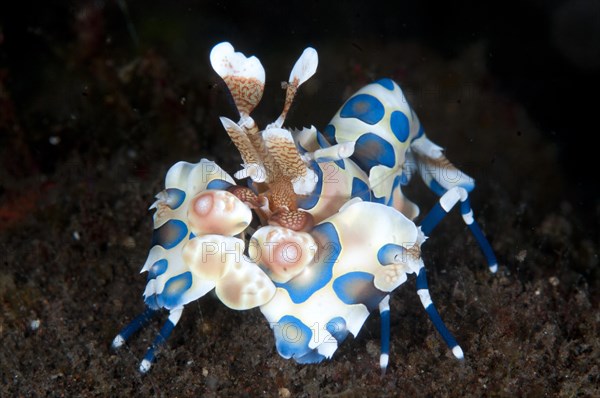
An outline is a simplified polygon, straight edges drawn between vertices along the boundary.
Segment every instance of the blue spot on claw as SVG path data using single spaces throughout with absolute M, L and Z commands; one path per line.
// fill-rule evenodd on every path
M 340 343 L 345 340 L 349 332 L 347 328 L 346 321 L 341 317 L 337 317 L 332 319 L 326 324 L 326 328 L 328 332 L 332 335 L 332 337 L 336 339 L 338 343 Z
M 153 233 L 151 246 L 159 245 L 168 250 L 176 246 L 187 236 L 188 230 L 186 225 L 183 221 L 175 219 L 171 219 L 161 226 L 153 230 Z
M 222 179 L 215 179 L 211 181 L 208 184 L 206 189 L 225 190 L 234 185 Z
M 316 226 L 311 233 L 315 239 L 319 252 L 314 263 L 310 264 L 311 272 L 307 273 L 303 273 L 285 283 L 275 283 L 276 286 L 285 289 L 288 293 L 292 301 L 297 304 L 305 301 L 329 282 L 332 278 L 333 268 L 342 249 L 338 234 L 332 223 L 325 222 Z
M 166 259 L 162 259 L 157 261 L 150 267 L 150 269 L 148 273 L 148 280 L 153 279 L 161 275 L 167 270 L 168 266 L 168 262 Z
M 276 347 L 280 355 L 285 358 L 290 358 L 292 357 L 299 358 L 312 352 L 308 345 L 312 336 L 312 330 L 297 318 L 290 315 L 285 315 L 274 326 L 273 328 L 276 341 Z
M 157 295 L 157 302 L 160 307 L 171 308 L 177 307 L 180 303 L 183 295 L 192 285 L 192 275 L 189 271 L 171 278 L 167 281 L 163 290 L 160 294 Z
M 333 289 L 340 300 L 347 304 L 364 304 L 370 312 L 376 309 L 381 301 L 387 294 L 387 293 L 376 288 L 373 282 L 375 277 L 372 274 L 364 272 L 350 272 L 335 279 L 333 283 Z
M 177 209 L 184 201 L 186 196 L 185 192 L 179 189 L 175 188 L 167 188 L 166 190 L 168 197 L 168 206 L 173 210 Z
M 380 248 L 377 254 L 377 257 L 380 264 L 385 266 L 390 264 L 397 263 L 400 261 L 405 261 L 405 250 L 402 246 L 395 244 L 390 243 L 385 245 Z

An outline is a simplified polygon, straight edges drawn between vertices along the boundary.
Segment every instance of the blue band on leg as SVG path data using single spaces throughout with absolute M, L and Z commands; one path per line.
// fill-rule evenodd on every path
M 126 326 L 120 331 L 113 341 L 113 348 L 118 348 L 126 341 L 136 332 L 146 325 L 158 311 L 153 309 L 147 306 L 143 313 L 138 316 L 134 319 Z
M 479 245 L 482 252 L 486 259 L 491 272 L 496 272 L 498 264 L 495 254 L 488 241 L 481 230 L 478 224 L 474 221 L 473 223 L 468 226 Z
M 175 325 L 169 318 L 163 326 L 150 347 L 148 349 L 145 355 L 140 368 L 141 372 L 146 372 L 145 368 L 143 368 L 145 362 L 149 365 L 154 361 L 156 352 L 155 354 L 156 349 L 163 345 L 169 337 L 173 330 Z
M 431 232 L 435 227 L 444 217 L 447 213 L 442 207 L 438 201 L 434 206 L 428 213 L 421 223 L 421 229 L 423 233 L 427 236 L 429 236 Z
M 381 353 L 389 355 L 390 341 L 390 311 L 389 310 L 381 312 L 381 324 L 382 328 L 381 333 Z
M 390 344 L 390 313 L 389 309 L 381 312 L 381 346 L 380 365 L 382 370 L 382 374 L 384 374 L 387 368 L 389 358 Z
M 379 307 L 381 319 L 381 344 L 380 363 L 380 367 L 383 375 L 385 374 L 388 364 L 389 360 L 390 342 L 390 315 L 389 300 L 390 296 L 388 295 L 380 302 Z
M 464 355 L 456 340 L 450 331 L 449 331 L 438 312 L 430 297 L 426 275 L 425 268 L 421 268 L 417 276 L 417 293 L 419 294 L 421 301 L 433 324 L 455 356 L 459 359 L 463 359 Z
M 424 267 L 421 267 L 417 275 L 416 286 L 417 290 L 426 289 L 428 289 L 428 283 L 426 275 L 426 271 Z
M 470 204 L 470 200 L 468 197 L 463 201 L 461 203 L 461 214 L 464 215 L 465 215 L 472 211 L 471 208 Z
M 477 242 L 488 264 L 490 271 L 494 273 L 497 271 L 498 263 L 494 251 L 474 218 L 469 199 L 468 194 L 467 194 L 465 199 L 460 201 L 460 210 L 464 221 L 470 230 Z M 441 202 L 445 199 L 442 197 L 438 203 L 434 206 L 426 216 L 421 223 L 421 230 L 426 236 L 430 236 L 432 231 L 448 212 L 442 207 Z
M 163 326 L 150 347 L 148 349 L 144 358 L 141 362 L 139 369 L 142 373 L 146 373 L 150 368 L 155 358 L 155 354 L 156 349 L 163 345 L 169 337 L 180 319 L 183 308 L 179 308 L 173 309 L 170 312 L 169 317 Z
M 491 272 L 497 272 L 497 260 L 493 250 L 478 224 L 473 217 L 469 199 L 467 196 L 467 199 L 461 202 L 461 212 L 465 221 L 478 244 L 488 264 L 488 266 Z

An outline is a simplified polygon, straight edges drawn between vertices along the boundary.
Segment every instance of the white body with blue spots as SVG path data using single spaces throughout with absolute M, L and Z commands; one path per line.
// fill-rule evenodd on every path
M 422 124 L 398 85 L 390 79 L 381 79 L 360 89 L 343 105 L 323 131 L 324 135 L 331 144 L 355 142 L 355 150 L 351 158 L 368 176 L 372 201 L 394 207 L 411 219 L 417 218 L 420 209 L 402 194 L 401 185 L 407 185 L 417 167 L 429 186 L 443 185 L 442 191 L 459 186 L 471 191 L 474 186 L 474 180 L 454 167 L 442 154 L 441 149 L 426 138 Z M 456 177 L 451 180 L 439 177 L 449 173 Z
M 347 167 L 357 167 L 362 171 L 350 177 L 352 187 L 350 197 L 373 202 L 352 204 L 316 226 L 312 232 L 321 255 L 302 273 L 286 283 L 276 283 L 277 291 L 274 298 L 260 308 L 274 330 L 278 353 L 287 358 L 293 358 L 300 363 L 319 362 L 325 358 L 330 358 L 349 332 L 356 336 L 370 312 L 379 307 L 384 319 L 389 322 L 388 294 L 406 280 L 409 273 L 419 274 L 419 294 L 434 323 L 457 357 L 462 357 L 462 351 L 441 320 L 430 299 L 426 283 L 424 266 L 420 257 L 420 245 L 426 238 L 412 221 L 419 213 L 419 208 L 402 194 L 401 186 L 407 184 L 417 169 L 428 186 L 441 197 L 439 206 L 446 212 L 458 201 L 465 202 L 465 220 L 482 246 L 491 268 L 495 272 L 495 258 L 487 242 L 472 219 L 467 193 L 474 188 L 474 180 L 454 167 L 442 154 L 441 148 L 429 141 L 419 120 L 399 86 L 390 79 L 381 79 L 362 88 L 346 101 L 320 135 L 316 132 L 315 139 L 321 146 L 354 143 L 354 151 L 350 157 L 335 163 L 336 171 L 344 172 L 339 163 Z M 380 255 L 383 247 L 394 247 L 398 253 L 402 252 L 402 261 L 382 263 Z M 442 215 L 434 210 L 425 221 L 428 235 Z M 382 350 L 382 368 L 386 368 L 388 346 Z M 452 179 L 440 178 L 452 174 Z M 394 282 L 381 283 L 386 278 Z
M 358 197 L 369 202 L 371 198 L 368 175 L 351 159 L 346 158 L 333 161 L 328 161 L 321 159 L 316 160 L 312 159 L 308 162 L 308 166 L 314 171 L 317 181 L 311 194 L 299 196 L 297 205 L 304 210 L 312 214 L 317 223 L 334 214 L 351 198 Z M 324 136 L 314 128 L 296 131 L 294 138 L 300 154 L 315 152 L 324 149 L 331 148 L 331 144 L 326 140 Z
M 248 274 L 259 279 L 265 279 L 265 290 L 254 292 L 257 296 L 264 295 L 267 301 L 272 295 L 272 285 L 261 271 L 243 255 L 244 241 L 229 236 L 242 232 L 249 225 L 252 216 L 250 210 L 234 196 L 223 190 L 235 184 L 233 179 L 217 165 L 213 162 L 202 159 L 198 164 L 179 162 L 169 169 L 165 181 L 165 190 L 157 195 L 157 200 L 150 208 L 157 208 L 154 217 L 154 229 L 151 249 L 141 272 L 148 271 L 148 280 L 144 293 L 145 304 L 151 309 L 156 310 L 163 308 L 169 310 L 179 308 L 203 296 L 214 288 L 231 283 L 226 276 L 236 279 L 231 273 L 227 273 L 233 265 L 217 256 L 225 246 L 231 253 L 239 254 L 230 258 L 237 264 L 243 264 L 244 273 L 254 268 L 254 275 Z M 240 309 L 251 308 L 259 304 L 245 302 L 232 302 L 224 298 L 220 297 L 230 307 Z M 194 205 L 200 206 L 206 211 L 198 217 L 195 213 Z M 216 261 L 210 261 L 214 257 L 218 257 Z M 250 284 L 251 278 L 244 282 Z
M 215 163 L 204 159 L 196 164 L 179 162 L 167 172 L 164 191 L 156 197 L 152 246 L 142 270 L 149 272 L 144 296 L 147 309 L 124 328 L 112 342 L 116 349 L 162 308 L 169 310 L 169 317 L 141 363 L 140 370 L 146 373 L 155 357 L 155 349 L 164 343 L 179 320 L 184 305 L 203 296 L 213 289 L 220 300 L 230 308 L 239 310 L 259 307 L 273 329 L 278 354 L 301 363 L 314 363 L 331 357 L 348 333 L 357 335 L 371 311 L 379 309 L 382 322 L 382 351 L 380 366 L 385 371 L 388 362 L 390 317 L 389 294 L 407 280 L 407 274 L 417 274 L 417 292 L 434 325 L 457 358 L 463 358 L 462 350 L 441 319 L 430 297 L 420 247 L 449 210 L 459 203 L 464 220 L 480 245 L 493 273 L 497 264 L 493 251 L 474 219 L 467 194 L 474 188 L 474 180 L 454 167 L 443 155 L 440 147 L 428 140 L 419 120 L 397 84 L 388 79 L 382 79 L 361 89 L 344 104 L 321 135 L 314 127 L 294 131 L 281 128 L 298 87 L 315 72 L 318 60 L 315 49 L 306 49 L 292 70 L 287 87 L 284 110 L 275 122 L 260 132 L 250 114 L 262 97 L 265 75 L 259 60 L 236 52 L 229 43 L 219 43 L 211 53 L 211 63 L 231 92 L 240 116 L 239 122 L 221 118 L 225 130 L 239 151 L 244 162 L 235 177 L 251 179 L 250 188 L 239 185 Z M 402 195 L 401 186 L 407 184 L 416 170 L 440 200 L 417 226 L 413 221 L 420 209 Z M 455 178 L 442 178 L 452 172 Z
M 157 208 L 154 217 L 154 229 L 151 247 L 147 260 L 142 268 L 142 272 L 148 271 L 148 280 L 144 294 L 145 303 L 152 309 L 164 308 L 168 310 L 182 306 L 203 296 L 215 287 L 215 282 L 198 278 L 191 273 L 189 265 L 184 262 L 182 252 L 185 245 L 189 242 L 191 233 L 188 221 L 188 210 L 191 199 L 197 194 L 217 185 L 221 187 L 234 184 L 233 179 L 213 162 L 203 159 L 199 164 L 192 164 L 185 162 L 180 162 L 170 168 L 165 179 L 165 190 L 157 195 L 157 200 L 151 208 Z
M 277 289 L 275 297 L 260 308 L 274 330 L 277 350 L 284 358 L 293 358 L 300 363 L 320 362 L 323 358 L 330 358 L 341 342 L 351 333 L 356 336 L 370 312 L 377 308 L 384 298 L 407 279 L 407 274 L 418 272 L 422 265 L 420 258 L 416 255 L 423 238 L 415 224 L 393 208 L 376 203 L 360 201 L 349 205 L 316 226 L 310 233 L 314 238 L 316 251 L 313 261 L 302 273 L 285 283 L 276 283 Z
M 204 296 L 216 287 L 216 294 L 223 303 L 234 309 L 250 309 L 271 300 L 275 291 L 274 285 L 264 272 L 244 254 L 246 242 L 233 236 L 243 232 L 252 220 L 251 210 L 237 198 L 226 190 L 235 185 L 234 180 L 214 162 L 203 159 L 198 163 L 179 162 L 170 168 L 165 179 L 165 189 L 156 196 L 157 200 L 151 207 L 156 209 L 154 216 L 154 228 L 150 252 L 141 272 L 148 272 L 146 287 L 143 294 L 147 309 L 120 332 L 113 341 L 113 347 L 118 348 L 134 333 L 144 325 L 160 309 L 170 310 L 169 318 L 141 363 L 139 368 L 143 372 L 148 372 L 155 355 L 155 349 L 164 342 L 178 322 L 185 305 Z
M 423 129 L 418 118 L 409 105 L 400 87 L 390 79 L 382 79 L 360 89 L 344 104 L 324 130 L 325 136 L 333 143 L 355 142 L 356 148 L 351 158 L 368 174 L 372 193 L 372 200 L 392 206 L 396 195 L 401 183 L 407 183 L 408 177 L 402 172 L 406 159 L 406 154 L 411 142 L 423 135 Z

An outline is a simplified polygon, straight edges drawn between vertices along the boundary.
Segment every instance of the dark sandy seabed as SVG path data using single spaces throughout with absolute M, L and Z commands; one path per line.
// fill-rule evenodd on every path
M 120 2 L 88 2 L 29 15 L 24 9 L 2 22 L 0 84 L 0 302 L 0 397 L 85 396 L 334 396 L 600 396 L 598 237 L 599 206 L 595 196 L 582 200 L 572 194 L 572 180 L 558 140 L 531 117 L 525 105 L 505 91 L 489 68 L 491 54 L 486 40 L 476 38 L 446 53 L 420 37 L 331 36 L 303 40 L 302 35 L 259 36 L 242 17 L 229 21 L 227 7 L 212 6 L 210 13 L 190 4 L 171 11 L 167 5 L 124 9 Z M 301 90 L 286 125 L 323 127 L 351 92 L 379 77 L 391 77 L 402 85 L 432 140 L 446 148 L 446 155 L 479 183 L 472 195 L 473 208 L 501 263 L 497 275 L 490 274 L 474 241 L 456 210 L 443 221 L 423 249 L 431 291 L 443 318 L 466 352 L 463 363 L 454 359 L 434 329 L 418 301 L 413 277 L 392 295 L 391 357 L 387 374 L 381 378 L 379 367 L 379 316 L 373 313 L 356 338 L 349 337 L 329 361 L 304 367 L 277 355 L 271 330 L 258 309 L 240 313 L 226 308 L 211 294 L 186 306 L 183 317 L 149 375 L 138 374 L 138 362 L 167 315 L 157 319 L 115 354 L 109 344 L 119 329 L 143 309 L 142 294 L 146 277 L 138 273 L 149 249 L 152 224 L 147 208 L 162 185 L 166 170 L 179 159 L 194 162 L 204 157 L 217 161 L 226 171 L 235 172 L 240 159 L 219 123 L 220 114 L 235 119 L 235 112 L 208 60 L 210 47 L 225 38 L 246 54 L 257 54 L 267 71 L 267 89 L 254 118 L 263 126 L 277 118 L 284 98 L 278 82 L 286 79 L 295 59 L 308 43 L 318 48 L 320 63 L 317 73 Z M 405 191 L 425 212 L 435 203 L 435 198 L 416 177 Z M 31 49 L 24 56 L 14 50 L 20 45 Z M 299 16 L 294 27 L 304 33 Z

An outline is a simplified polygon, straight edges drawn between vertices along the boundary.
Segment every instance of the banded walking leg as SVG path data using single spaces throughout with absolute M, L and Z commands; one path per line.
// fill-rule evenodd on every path
M 441 196 L 438 202 L 429 212 L 423 220 L 420 225 L 423 233 L 428 237 L 434 228 L 459 201 L 461 202 L 461 208 L 462 218 L 469 228 L 476 240 L 488 264 L 489 269 L 493 273 L 497 272 L 498 265 L 496 257 L 492 248 L 474 218 L 469 199 L 468 193 L 463 187 L 455 187 L 450 189 Z
M 389 303 L 390 297 L 388 294 L 379 304 L 380 315 L 381 319 L 381 344 L 380 365 L 382 376 L 385 375 L 389 360 L 390 342 L 390 310 Z
M 143 359 L 140 364 L 139 369 L 141 373 L 146 373 L 151 367 L 156 355 L 155 350 L 164 344 L 179 321 L 184 307 L 179 307 L 170 310 L 169 316 L 167 320 L 156 337 L 152 344 L 148 349 Z
M 126 326 L 125 326 L 113 340 L 112 344 L 112 348 L 116 349 L 120 347 L 136 332 L 146 325 L 159 311 L 149 308 L 151 307 L 146 307 L 143 313 L 142 313 L 134 319 Z
M 451 350 L 454 356 L 458 359 L 463 359 L 464 357 L 463 351 L 452 334 L 448 329 L 439 314 L 430 296 L 425 269 L 423 265 L 419 270 L 416 283 L 417 293 L 419 296 L 422 304 L 434 325 L 435 327 Z

